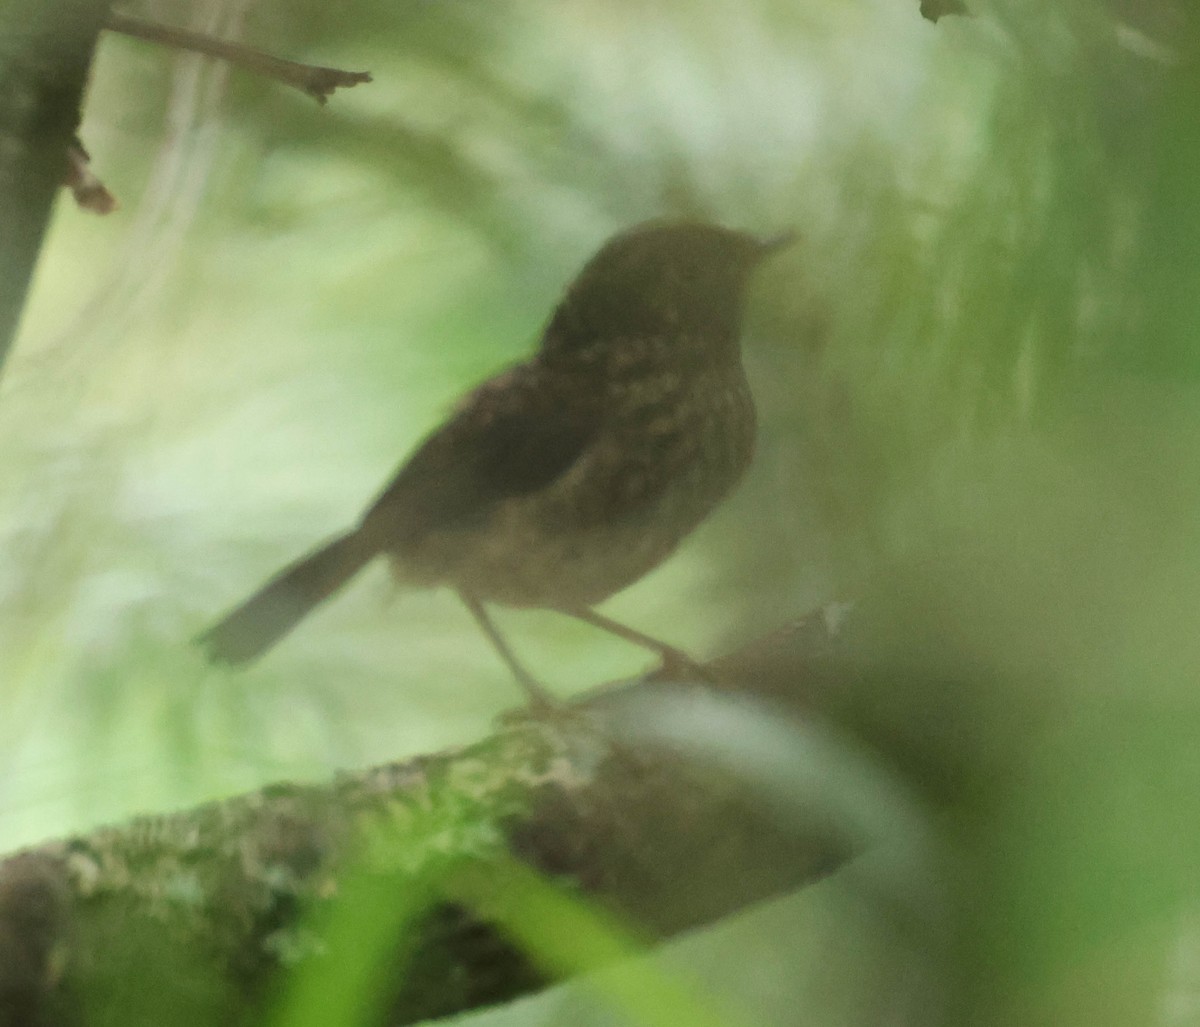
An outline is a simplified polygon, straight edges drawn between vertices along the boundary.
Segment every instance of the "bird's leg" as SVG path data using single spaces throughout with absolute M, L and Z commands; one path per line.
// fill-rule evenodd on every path
M 560 612 L 589 624 L 657 654 L 662 661 L 660 673 L 672 680 L 692 679 L 706 681 L 711 680 L 712 676 L 708 670 L 687 654 L 681 650 L 605 616 L 589 608 L 560 608 Z
M 459 592 L 460 597 L 485 635 L 495 648 L 526 694 L 532 707 L 542 709 L 557 709 L 561 705 L 523 666 L 498 630 L 483 604 L 478 598 L 465 592 Z

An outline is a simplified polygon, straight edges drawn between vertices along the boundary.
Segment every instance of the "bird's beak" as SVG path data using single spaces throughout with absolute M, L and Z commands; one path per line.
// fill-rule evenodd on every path
M 788 230 L 776 235 L 759 240 L 759 258 L 763 259 L 782 249 L 787 248 L 798 240 L 800 234 L 794 230 Z

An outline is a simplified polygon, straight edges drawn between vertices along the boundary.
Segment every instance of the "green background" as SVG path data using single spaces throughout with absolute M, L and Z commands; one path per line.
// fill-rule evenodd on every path
M 608 234 L 648 216 L 693 216 L 763 232 L 797 227 L 803 242 L 757 278 L 745 337 L 746 363 L 761 409 L 761 449 L 747 483 L 670 563 L 608 604 L 605 611 L 704 656 L 727 649 L 834 597 L 880 588 L 911 623 L 905 666 L 847 702 L 848 717 L 951 851 L 953 915 L 926 908 L 967 980 L 967 1019 L 998 1023 L 1197 1023 L 1196 815 L 1200 456 L 1196 46 L 1173 5 L 995 2 L 935 25 L 898 0 L 761 0 L 255 3 L 143 4 L 132 12 L 241 39 L 284 56 L 373 72 L 375 83 L 335 94 L 325 108 L 286 88 L 125 38 L 103 40 L 81 135 L 122 209 L 100 219 L 60 202 L 18 344 L 0 388 L 0 761 L 0 846 L 6 849 L 127 816 L 470 741 L 518 694 L 452 595 L 404 591 L 374 566 L 260 664 L 237 675 L 205 667 L 187 640 L 279 566 L 348 523 L 464 389 L 529 351 L 565 283 Z M 747 1023 L 934 1022 L 929 935 L 896 927 L 894 871 L 887 887 L 846 875 L 674 947 L 667 964 L 728 994 Z M 538 612 L 502 615 L 515 647 L 560 695 L 641 669 L 643 655 L 577 624 Z M 495 1022 L 592 1023 L 589 1001 L 572 991 L 566 1013 L 543 1000 L 498 1014 Z M 905 759 L 915 744 L 961 786 L 951 802 Z M 899 756 L 879 739 L 907 739 Z

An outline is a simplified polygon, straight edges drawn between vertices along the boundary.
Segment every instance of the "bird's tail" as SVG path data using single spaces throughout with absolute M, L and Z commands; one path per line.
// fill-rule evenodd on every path
M 235 665 L 248 663 L 263 654 L 295 627 L 306 615 L 351 579 L 378 552 L 357 529 L 333 540 L 284 569 L 252 596 L 229 613 L 218 623 L 197 638 L 196 642 L 213 662 Z

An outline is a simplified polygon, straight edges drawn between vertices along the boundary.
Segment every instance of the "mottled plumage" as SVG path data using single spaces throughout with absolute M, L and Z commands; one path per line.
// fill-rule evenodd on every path
M 376 555 L 388 555 L 400 580 L 424 586 L 449 586 L 460 592 L 526 685 L 530 683 L 487 622 L 481 603 L 550 608 L 590 618 L 589 608 L 642 577 L 668 556 L 738 482 L 752 459 L 756 415 L 740 361 L 739 333 L 746 285 L 753 267 L 784 240 L 762 243 L 749 235 L 699 223 L 657 223 L 636 227 L 610 240 L 583 270 L 557 308 L 533 357 L 485 382 L 465 397 L 446 422 L 420 445 L 354 528 L 286 569 L 200 639 L 214 660 L 242 664 L 266 650 Z M 622 628 L 625 635 L 670 654 L 670 648 Z

